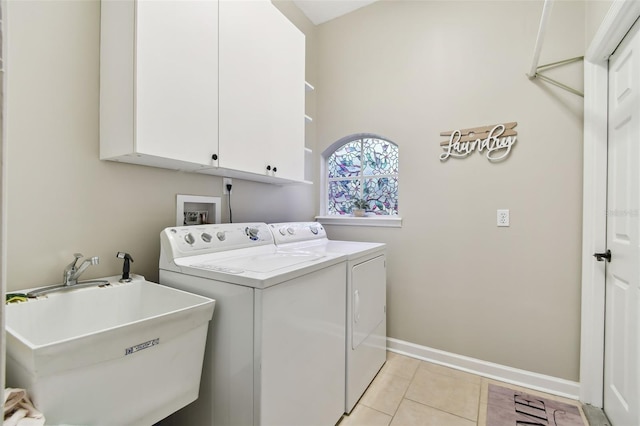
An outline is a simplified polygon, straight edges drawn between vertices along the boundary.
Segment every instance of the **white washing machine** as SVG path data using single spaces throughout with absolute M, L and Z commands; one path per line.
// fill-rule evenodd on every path
M 267 225 L 262 223 L 172 227 L 161 232 L 160 283 L 216 299 L 216 309 L 210 326 L 198 400 L 166 419 L 161 423 L 196 426 L 225 425 L 334 425 L 344 412 L 345 337 L 346 269 L 344 255 L 278 248 Z
M 325 230 L 320 223 L 312 222 L 295 222 L 293 223 L 278 223 L 269 225 L 278 247 L 282 249 L 317 253 L 321 255 L 341 254 L 346 256 L 347 292 L 346 317 L 346 347 L 345 412 L 349 414 L 386 360 L 386 245 L 382 243 L 360 242 L 329 240 Z

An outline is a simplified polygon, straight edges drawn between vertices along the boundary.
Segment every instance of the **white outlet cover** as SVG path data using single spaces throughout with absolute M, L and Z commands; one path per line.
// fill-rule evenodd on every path
M 500 227 L 509 227 L 510 225 L 510 214 L 508 209 L 498 209 L 497 212 L 497 226 Z

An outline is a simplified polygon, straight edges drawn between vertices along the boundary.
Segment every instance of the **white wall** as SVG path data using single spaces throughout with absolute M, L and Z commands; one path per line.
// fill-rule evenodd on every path
M 165 227 L 175 225 L 175 194 L 222 196 L 221 178 L 104 161 L 99 161 L 99 48 L 100 4 L 98 0 L 38 0 L 28 1 L 10 0 L 8 4 L 7 103 L 7 224 L 8 290 L 15 290 L 61 282 L 63 267 L 70 262 L 74 252 L 100 256 L 102 262 L 85 273 L 86 278 L 119 274 L 122 262 L 115 257 L 117 251 L 128 251 L 133 257 L 132 272 L 142 274 L 151 280 L 158 280 L 159 233 Z M 314 186 L 275 186 L 234 179 L 232 204 L 234 222 L 311 220 L 315 212 Z M 227 203 L 224 195 L 223 221 L 228 221 Z
M 582 98 L 528 78 L 543 1 L 512 2 L 496 1 L 381 1 L 318 27 L 317 146 L 319 153 L 345 135 L 362 132 L 378 133 L 400 146 L 400 213 L 404 220 L 402 229 L 328 226 L 330 238 L 379 241 L 388 243 L 388 333 L 391 337 L 508 366 L 577 381 L 579 365 L 580 274 L 582 166 Z M 442 163 L 439 159 L 441 131 L 499 123 L 517 121 L 518 140 L 509 159 L 495 165 L 479 154 Z M 558 1 L 554 7 L 540 64 L 582 55 L 585 47 L 584 3 Z M 582 87 L 582 66 L 575 64 L 549 74 L 573 86 Z M 511 209 L 511 228 L 496 228 L 496 209 Z

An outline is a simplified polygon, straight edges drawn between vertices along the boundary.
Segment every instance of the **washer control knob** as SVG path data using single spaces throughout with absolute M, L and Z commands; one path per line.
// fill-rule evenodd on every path
M 204 232 L 206 233 L 202 233 L 201 237 L 204 242 L 209 243 L 211 242 L 212 238 L 212 236 L 208 233 Z
M 287 235 L 286 234 L 286 229 L 285 227 L 281 227 L 279 230 L 279 233 L 283 236 Z
M 292 227 L 288 227 L 287 229 L 287 233 L 291 235 L 294 235 L 295 233 L 295 229 Z
M 311 230 L 312 234 L 317 235 L 319 231 L 318 227 L 316 226 L 310 226 L 310 232 Z
M 195 239 L 193 235 L 190 233 L 188 233 L 184 238 L 186 242 L 190 245 L 193 245 L 195 243 Z
M 216 233 L 216 236 L 219 241 L 224 241 L 226 238 L 225 232 L 224 231 L 220 231 Z
M 255 241 L 259 239 L 258 234 L 259 234 L 259 230 L 257 228 L 253 227 L 247 227 L 245 230 L 246 235 L 248 236 L 250 240 Z

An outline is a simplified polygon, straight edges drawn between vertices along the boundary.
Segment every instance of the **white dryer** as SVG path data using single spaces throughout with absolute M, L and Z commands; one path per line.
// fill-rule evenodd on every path
M 345 412 L 349 414 L 385 362 L 386 358 L 386 245 L 382 243 L 360 242 L 330 240 L 321 224 L 314 222 L 294 222 L 292 223 L 278 223 L 269 225 L 278 247 L 284 250 L 299 250 L 323 255 L 336 254 L 345 255 L 347 283 L 346 326 L 347 335 L 345 352 L 346 360 L 345 385 Z
M 272 234 L 265 223 L 172 227 L 161 232 L 160 283 L 216 299 L 216 308 L 208 334 L 199 399 L 161 423 L 196 426 L 227 425 L 332 425 L 338 422 L 344 410 L 345 336 L 346 271 L 343 255 L 290 249 L 284 250 L 275 246 Z

